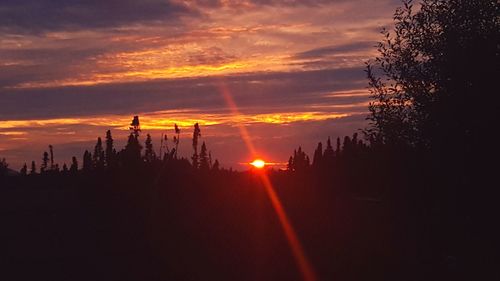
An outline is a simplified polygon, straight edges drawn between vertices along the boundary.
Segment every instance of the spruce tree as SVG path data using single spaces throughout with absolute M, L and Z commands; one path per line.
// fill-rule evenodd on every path
M 202 170 L 206 171 L 210 169 L 210 166 L 208 154 L 205 142 L 203 142 L 201 148 L 199 160 L 199 166 L 200 170 Z
M 78 169 L 78 162 L 75 156 L 72 157 L 72 162 L 70 168 L 70 172 L 73 174 L 77 173 Z
M 201 137 L 201 131 L 198 123 L 195 123 L 194 127 L 192 144 L 193 150 L 194 150 L 192 158 L 192 166 L 197 169 L 199 166 L 198 144 L 199 137 Z
M 26 176 L 27 174 L 27 172 L 28 168 L 26 163 L 24 163 L 24 164 L 20 171 L 21 176 Z
M 313 167 L 318 168 L 322 165 L 323 159 L 323 151 L 322 144 L 323 143 L 319 142 L 313 156 Z
M 146 162 L 151 163 L 156 159 L 156 157 L 153 146 L 152 139 L 149 133 L 147 135 L 145 143 L 145 150 L 144 157 Z
M 105 150 L 105 165 L 108 167 L 113 167 L 114 165 L 115 159 L 116 157 L 113 145 L 114 145 L 114 141 L 110 130 L 108 130 L 106 131 Z
M 102 144 L 102 141 L 100 137 L 98 137 L 97 140 L 96 144 L 94 148 L 94 153 L 92 159 L 92 161 L 94 169 L 98 170 L 102 170 L 104 167 L 104 163 L 105 159 L 104 158 L 105 156 Z
M 36 173 L 36 165 L 35 161 L 32 161 L 31 164 L 30 175 L 35 175 Z
M 42 164 L 40 168 L 40 172 L 41 174 L 47 172 L 49 163 L 49 156 L 48 152 L 45 151 L 43 154 L 42 160 Z
M 83 171 L 87 172 L 91 171 L 93 166 L 92 161 L 92 154 L 87 150 L 85 150 L 83 157 Z

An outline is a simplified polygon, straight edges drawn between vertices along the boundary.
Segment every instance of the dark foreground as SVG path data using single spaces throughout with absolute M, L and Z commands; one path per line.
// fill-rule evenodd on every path
M 160 177 L 154 177 L 139 173 L 72 175 L 54 178 L 49 175 L 40 176 L 16 177 L 3 181 L 0 193 L 0 210 L 1 280 L 302 280 L 274 210 L 256 173 L 233 173 L 222 171 L 206 174 L 173 171 Z M 455 245 L 470 236 L 463 222 L 431 220 L 408 200 L 407 195 L 379 194 L 364 195 L 341 191 L 334 185 L 320 184 L 316 176 L 282 173 L 273 173 L 271 179 L 304 247 L 306 253 L 320 280 L 466 280 L 481 273 L 473 272 L 474 260 L 471 256 L 473 245 Z M 464 231 L 451 236 L 457 226 L 464 226 Z

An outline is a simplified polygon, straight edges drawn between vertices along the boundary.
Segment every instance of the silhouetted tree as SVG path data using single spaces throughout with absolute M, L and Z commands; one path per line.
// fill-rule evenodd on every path
M 168 145 L 168 139 L 167 134 L 163 134 L 163 132 L 161 136 L 160 147 L 160 151 L 159 155 L 160 159 L 161 160 L 165 159 L 165 156 L 170 154 L 170 153 Z
M 144 158 L 147 163 L 152 163 L 156 158 L 156 157 L 153 146 L 152 139 L 149 133 L 147 135 L 145 143 L 145 149 Z
M 105 159 L 105 155 L 102 144 L 102 141 L 100 137 L 98 137 L 97 140 L 96 144 L 94 148 L 94 152 L 92 156 L 92 161 L 94 169 L 98 170 L 102 170 L 104 167 Z
M 323 154 L 323 158 L 326 165 L 326 166 L 331 167 L 334 161 L 335 153 L 331 144 L 330 136 L 327 140 L 327 144 L 325 150 Z
M 310 164 L 310 161 L 308 156 L 303 152 L 301 147 L 299 146 L 298 150 L 294 150 L 294 153 L 292 157 L 290 157 L 288 165 L 288 170 L 290 171 L 297 172 L 301 172 L 305 171 L 309 168 Z
M 8 171 L 8 163 L 7 163 L 5 158 L 1 158 L 3 159 L 0 159 L 0 176 L 4 176 L 7 175 Z
M 212 170 L 217 171 L 220 169 L 220 165 L 218 160 L 216 159 L 213 164 L 212 166 Z
M 132 132 L 133 135 L 137 138 L 138 138 L 141 131 L 140 127 L 139 116 L 134 116 L 129 128 Z
M 21 176 L 26 176 L 28 171 L 28 168 L 26 163 L 24 163 L 24 164 L 20 171 Z
M 206 171 L 210 169 L 210 163 L 209 159 L 205 142 L 202 143 L 200 154 L 199 157 L 199 166 L 200 170 L 202 170 Z
M 323 162 L 323 151 L 322 144 L 323 143 L 319 142 L 316 149 L 314 153 L 313 159 L 313 163 L 312 164 L 314 168 L 318 168 L 322 166 Z
M 70 167 L 70 171 L 73 175 L 74 174 L 78 172 L 78 162 L 76 157 L 74 155 L 72 158 L 72 162 Z
M 35 161 L 32 161 L 31 164 L 30 175 L 35 175 L 36 173 L 36 165 Z
M 132 133 L 129 136 L 127 143 L 124 150 L 123 149 L 122 154 L 124 157 L 123 161 L 125 165 L 129 165 L 130 164 L 134 165 L 140 163 L 141 161 L 141 153 L 142 147 L 139 142 L 137 136 Z
M 92 154 L 87 150 L 85 150 L 83 157 L 83 171 L 87 172 L 91 171 L 93 166 L 92 159 Z
M 110 167 L 114 167 L 115 166 L 116 158 L 116 152 L 114 149 L 114 141 L 110 130 L 106 130 L 105 153 L 105 163 L 108 168 Z
M 340 157 L 341 151 L 341 144 L 340 137 L 337 137 L 336 144 L 335 155 L 338 159 Z
M 45 151 L 43 154 L 42 160 L 42 164 L 40 168 L 40 173 L 43 173 L 47 172 L 49 163 L 49 154 Z
M 50 157 L 50 170 L 56 170 L 56 168 L 54 164 L 54 159 L 53 146 L 51 145 L 49 145 Z
M 65 174 L 69 173 L 67 172 L 69 171 L 67 166 L 65 162 L 63 165 L 62 172 Z
M 194 168 L 198 168 L 199 166 L 198 144 L 198 140 L 201 135 L 201 131 L 199 127 L 198 123 L 195 123 L 194 127 L 192 144 L 193 150 L 194 150 L 192 158 L 192 165 Z
M 424 0 L 416 13 L 411 1 L 406 0 L 403 7 L 398 9 L 394 16 L 394 33 L 383 29 L 384 39 L 378 46 L 379 56 L 367 65 L 367 72 L 373 101 L 370 105 L 370 127 L 365 131 L 371 140 L 395 145 L 417 147 L 427 149 L 432 147 L 435 154 L 450 150 L 450 155 L 458 148 L 473 151 L 474 142 L 478 142 L 483 132 L 489 129 L 498 119 L 498 103 L 483 102 L 494 99 L 497 87 L 496 78 L 498 74 L 500 26 L 498 1 L 444 0 Z
M 180 130 L 177 125 L 178 124 L 174 124 L 174 128 L 176 136 L 174 136 L 174 140 L 175 148 L 174 158 L 178 158 L 177 157 L 178 148 L 180 139 Z

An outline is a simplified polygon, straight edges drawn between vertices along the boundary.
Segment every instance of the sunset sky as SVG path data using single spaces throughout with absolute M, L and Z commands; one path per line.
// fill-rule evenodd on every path
M 0 3 L 0 158 L 5 157 L 12 168 L 18 169 L 24 162 L 36 161 L 39 167 L 43 152 L 50 143 L 54 146 L 56 163 L 68 163 L 74 154 L 80 159 L 85 149 L 92 150 L 98 136 L 104 137 L 106 129 L 111 129 L 119 150 L 124 144 L 133 115 L 140 115 L 143 132 L 142 139 L 150 132 L 158 149 L 161 132 L 172 138 L 174 122 L 181 127 L 181 155 L 190 157 L 193 123 L 198 122 L 201 127 L 202 140 L 224 167 L 245 168 L 241 163 L 253 160 L 242 140 L 238 126 L 245 126 L 261 158 L 274 163 L 285 162 L 299 144 L 310 156 L 318 141 L 354 133 L 364 126 L 368 101 L 367 82 L 364 71 L 364 62 L 376 55 L 375 45 L 381 38 L 380 31 L 382 27 L 390 28 L 392 15 L 401 2 L 394 0 L 251 0 L 247 1 L 215 0 L 184 1 L 152 0 L 141 1 L 5 0 Z M 225 90 L 239 107 L 237 116 L 224 97 Z

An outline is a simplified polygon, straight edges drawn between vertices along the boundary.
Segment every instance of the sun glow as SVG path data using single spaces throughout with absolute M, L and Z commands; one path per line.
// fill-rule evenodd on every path
M 261 159 L 257 159 L 255 160 L 249 164 L 253 166 L 256 168 L 261 169 L 265 167 L 266 163 Z

